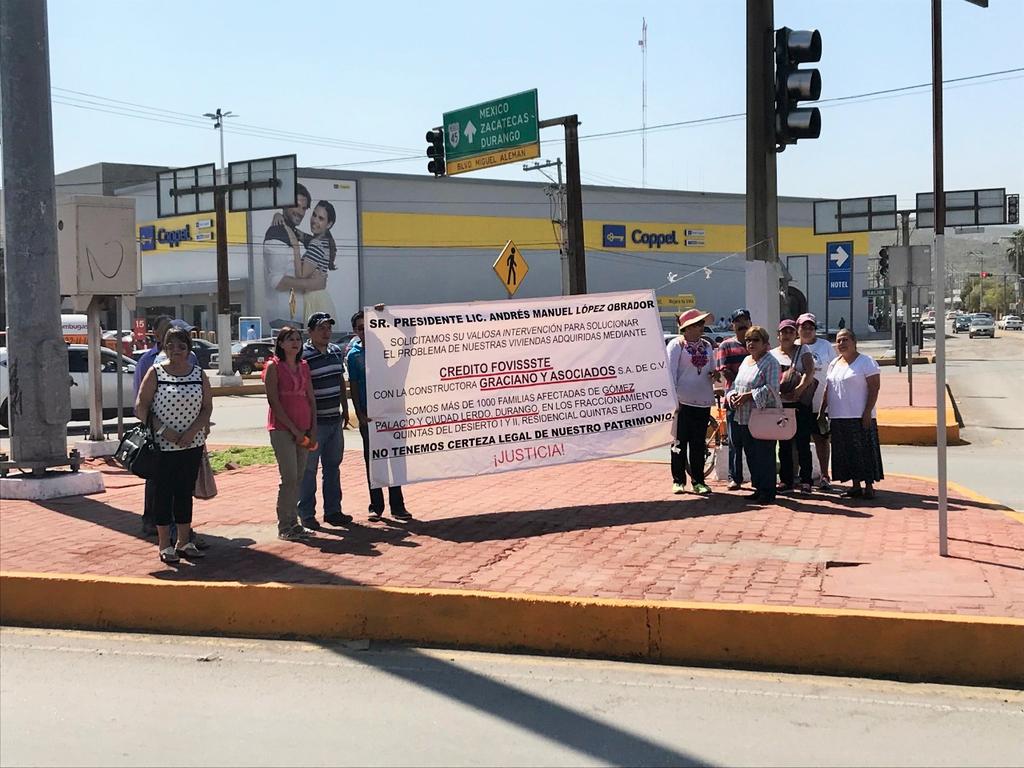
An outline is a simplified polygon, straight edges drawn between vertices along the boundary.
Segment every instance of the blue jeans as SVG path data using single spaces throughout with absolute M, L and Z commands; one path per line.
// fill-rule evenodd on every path
M 732 410 L 727 410 L 727 421 L 729 440 L 729 479 L 739 484 L 743 483 L 743 455 L 745 442 L 750 439 L 749 431 L 734 422 Z
M 317 467 L 319 462 L 322 469 L 323 511 L 325 517 L 335 516 L 341 513 L 342 492 L 340 477 L 340 467 L 344 450 L 344 437 L 340 420 L 330 423 L 318 423 L 316 437 L 318 445 L 317 450 L 309 452 L 299 491 L 299 500 L 297 506 L 299 518 L 304 522 L 315 519 L 317 478 Z

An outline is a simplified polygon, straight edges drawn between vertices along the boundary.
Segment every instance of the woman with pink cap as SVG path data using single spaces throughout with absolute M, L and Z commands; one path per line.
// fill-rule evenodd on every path
M 797 320 L 801 352 L 809 352 L 814 362 L 814 377 L 817 383 L 812 402 L 809 408 L 804 407 L 798 408 L 798 419 L 803 419 L 805 424 L 820 412 L 825 389 L 825 382 L 828 366 L 836 356 L 836 351 L 831 343 L 816 336 L 816 316 L 810 313 L 804 313 L 799 316 Z M 824 434 L 815 426 L 811 431 L 819 463 L 821 475 L 818 488 L 826 491 L 831 490 L 829 475 L 830 443 L 828 434 Z
M 705 324 L 714 320 L 712 314 L 691 308 L 678 317 L 680 335 L 667 344 L 668 369 L 675 386 L 678 405 L 674 427 L 675 437 L 671 450 L 672 492 L 676 494 L 684 493 L 687 463 L 694 493 L 705 497 L 711 493 L 704 476 L 706 433 L 710 418 L 710 410 L 714 401 L 713 378 L 715 374 L 714 351 L 710 342 L 703 338 Z

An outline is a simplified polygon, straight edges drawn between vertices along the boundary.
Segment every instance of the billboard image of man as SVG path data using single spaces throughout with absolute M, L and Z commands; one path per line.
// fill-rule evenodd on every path
M 266 230 L 263 243 L 264 273 L 265 279 L 264 316 L 276 326 L 278 321 L 297 321 L 298 313 L 303 311 L 302 294 L 311 287 L 309 279 L 296 277 L 296 261 L 294 257 L 294 245 L 307 246 L 313 236 L 298 229 L 310 207 L 311 199 L 308 189 L 301 183 L 296 185 L 296 206 L 283 208 Z

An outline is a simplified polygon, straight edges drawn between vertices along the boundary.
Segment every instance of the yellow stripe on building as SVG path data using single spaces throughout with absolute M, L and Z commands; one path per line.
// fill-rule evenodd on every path
M 557 250 L 556 230 L 550 221 L 536 218 L 456 215 L 390 212 L 362 212 L 362 245 L 371 248 L 471 248 L 500 249 L 509 240 L 514 240 L 522 250 Z M 620 247 L 607 247 L 603 241 L 603 227 L 610 222 L 584 221 L 585 247 L 612 252 L 740 253 L 746 251 L 745 227 L 741 225 L 665 222 L 626 222 L 625 244 Z M 784 227 L 780 229 L 781 252 L 785 254 L 825 254 L 827 241 L 853 239 L 855 256 L 866 256 L 870 242 L 866 233 L 837 236 L 815 236 L 810 227 Z M 634 229 L 644 233 L 676 233 L 675 242 L 664 242 L 656 246 L 632 241 Z M 686 238 L 687 229 L 701 231 L 703 235 Z

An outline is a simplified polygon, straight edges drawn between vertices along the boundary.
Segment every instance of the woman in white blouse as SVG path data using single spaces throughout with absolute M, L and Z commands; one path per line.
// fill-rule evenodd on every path
M 857 352 L 857 341 L 853 330 L 843 329 L 837 334 L 836 343 L 838 355 L 828 366 L 822 412 L 828 412 L 830 421 L 832 452 L 832 479 L 840 481 L 852 480 L 852 487 L 843 494 L 848 497 L 874 498 L 873 483 L 884 478 L 877 427 L 875 407 L 880 387 L 880 369 L 872 357 Z

